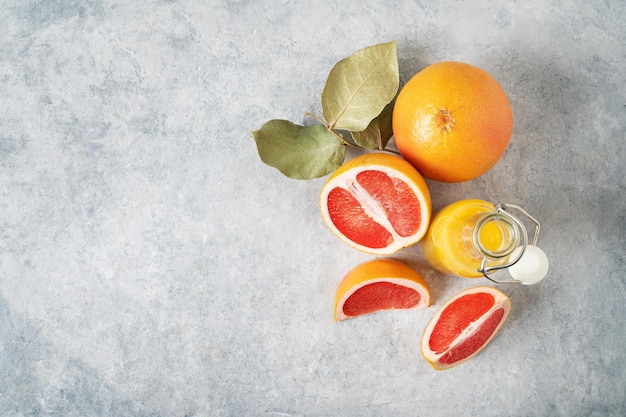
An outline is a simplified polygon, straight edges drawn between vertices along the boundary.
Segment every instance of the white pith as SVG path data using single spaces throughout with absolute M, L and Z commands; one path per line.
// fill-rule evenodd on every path
M 426 219 L 427 214 L 420 206 L 420 225 L 415 234 L 405 237 L 400 236 L 395 230 L 387 218 L 383 207 L 368 194 L 360 185 L 356 180 L 356 176 L 361 172 L 370 170 L 374 170 L 384 172 L 391 178 L 399 178 L 406 183 L 416 196 L 421 203 L 423 196 L 422 192 L 414 186 L 412 182 L 396 171 L 380 165 L 370 165 L 355 169 L 351 169 L 331 180 L 326 184 L 320 197 L 324 220 L 330 229 L 345 242 L 349 245 L 365 252 L 381 255 L 390 254 L 399 250 L 416 242 L 416 236 L 420 238 L 425 234 L 428 225 Z M 381 248 L 371 248 L 357 243 L 345 237 L 335 226 L 331 220 L 326 202 L 330 191 L 337 187 L 345 189 L 352 193 L 361 204 L 366 214 L 386 229 L 393 237 L 393 242 L 388 246 Z
M 489 311 L 488 311 L 462 331 L 460 335 L 450 345 L 446 350 L 440 353 L 436 353 L 430 349 L 429 342 L 429 338 L 423 337 L 421 344 L 422 351 L 427 360 L 429 361 L 439 369 L 445 369 L 453 367 L 471 358 L 487 346 L 507 319 L 511 307 L 509 299 L 497 290 L 487 287 L 477 287 L 462 292 L 456 295 L 440 308 L 436 315 L 432 318 L 425 330 L 423 335 L 430 335 L 444 310 L 457 299 L 468 294 L 481 293 L 485 292 L 494 296 L 494 304 Z M 490 336 L 478 350 L 460 361 L 450 364 L 443 364 L 439 363 L 439 359 L 447 353 L 464 342 L 470 337 L 474 335 L 476 331 L 491 315 L 495 311 L 500 308 L 504 308 L 504 313 L 500 321 Z
M 414 290 L 420 294 L 420 299 L 417 305 L 406 310 L 416 309 L 425 307 L 430 303 L 429 294 L 425 292 L 423 287 L 412 280 L 401 278 L 377 278 L 375 279 L 369 280 L 353 287 L 343 295 L 343 297 L 339 300 L 337 305 L 336 320 L 339 321 L 353 316 L 346 315 L 343 311 L 343 307 L 347 299 L 351 297 L 357 290 L 368 285 L 383 282 L 393 283 L 404 287 L 408 287 Z
M 404 238 L 397 233 L 388 219 L 382 205 L 377 201 L 354 179 L 349 179 L 347 182 L 347 190 L 351 192 L 354 197 L 360 202 L 365 213 L 386 229 L 393 237 L 395 242 Z

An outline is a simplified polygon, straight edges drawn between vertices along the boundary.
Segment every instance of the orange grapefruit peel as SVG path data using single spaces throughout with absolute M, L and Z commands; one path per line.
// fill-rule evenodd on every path
M 348 272 L 338 286 L 336 292 L 334 313 L 335 321 L 342 321 L 353 317 L 385 310 L 400 309 L 416 309 L 425 308 L 430 305 L 430 293 L 428 287 L 422 277 L 413 269 L 401 261 L 383 258 L 362 263 Z
M 439 62 L 426 67 L 411 78 L 402 88 L 395 103 L 392 118 L 392 125 L 395 143 L 402 156 L 417 168 L 424 177 L 443 182 L 462 182 L 478 177 L 494 166 L 504 153 L 511 139 L 514 124 L 512 109 L 504 90 L 490 74 L 479 68 L 462 62 Z

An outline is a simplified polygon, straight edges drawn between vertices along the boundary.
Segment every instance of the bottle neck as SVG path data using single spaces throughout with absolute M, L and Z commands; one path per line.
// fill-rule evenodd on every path
M 521 237 L 519 226 L 511 220 L 509 216 L 496 212 L 490 212 L 486 213 L 480 213 L 471 218 L 464 230 L 463 240 L 467 251 L 477 258 L 485 258 L 497 261 L 500 260 L 506 260 L 519 245 Z

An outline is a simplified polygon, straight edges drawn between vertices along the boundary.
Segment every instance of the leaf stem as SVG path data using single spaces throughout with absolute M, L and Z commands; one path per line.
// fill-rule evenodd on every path
M 321 123 L 326 127 L 328 131 L 334 135 L 342 141 L 344 145 L 345 145 L 361 149 L 366 149 L 362 147 L 361 147 L 346 140 L 342 135 L 337 132 L 324 120 L 318 116 L 307 111 L 308 112 L 305 112 L 306 115 L 312 117 L 317 120 Z
M 307 111 L 306 110 L 305 115 L 312 117 L 321 123 L 325 126 L 330 130 L 330 127 L 328 123 L 324 120 L 318 116 L 314 114 Z
M 316 115 L 307 111 L 306 110 L 305 115 L 309 116 L 315 119 L 324 125 L 328 130 L 342 141 L 344 145 L 352 147 L 358 149 L 368 151 L 372 151 L 372 149 L 369 149 L 346 140 L 344 137 L 333 129 L 328 122 Z M 379 152 L 384 152 L 400 156 L 402 155 L 399 152 L 394 150 L 384 148 L 380 148 L 375 150 Z

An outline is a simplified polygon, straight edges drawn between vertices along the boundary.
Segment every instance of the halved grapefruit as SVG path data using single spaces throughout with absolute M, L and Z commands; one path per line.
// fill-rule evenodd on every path
M 476 287 L 461 292 L 448 301 L 436 314 L 425 329 L 421 344 L 422 353 L 426 360 L 436 369 L 447 369 L 457 365 L 469 359 L 481 351 L 496 334 L 507 318 L 511 308 L 511 303 L 508 297 L 497 289 L 490 287 Z
M 427 307 L 430 303 L 430 295 L 428 287 L 421 276 L 413 269 L 401 261 L 390 259 L 377 259 L 360 264 L 347 273 L 337 288 L 335 299 L 335 320 L 340 321 L 350 318 L 383 310 L 400 309 L 414 309 Z
M 322 216 L 327 225 L 338 237 L 351 246 L 365 252 L 380 255 L 388 255 L 418 242 L 426 234 L 431 216 L 431 199 L 427 184 L 419 172 L 409 163 L 397 155 L 381 153 L 370 153 L 361 155 L 345 163 L 331 176 L 323 187 L 320 199 Z

